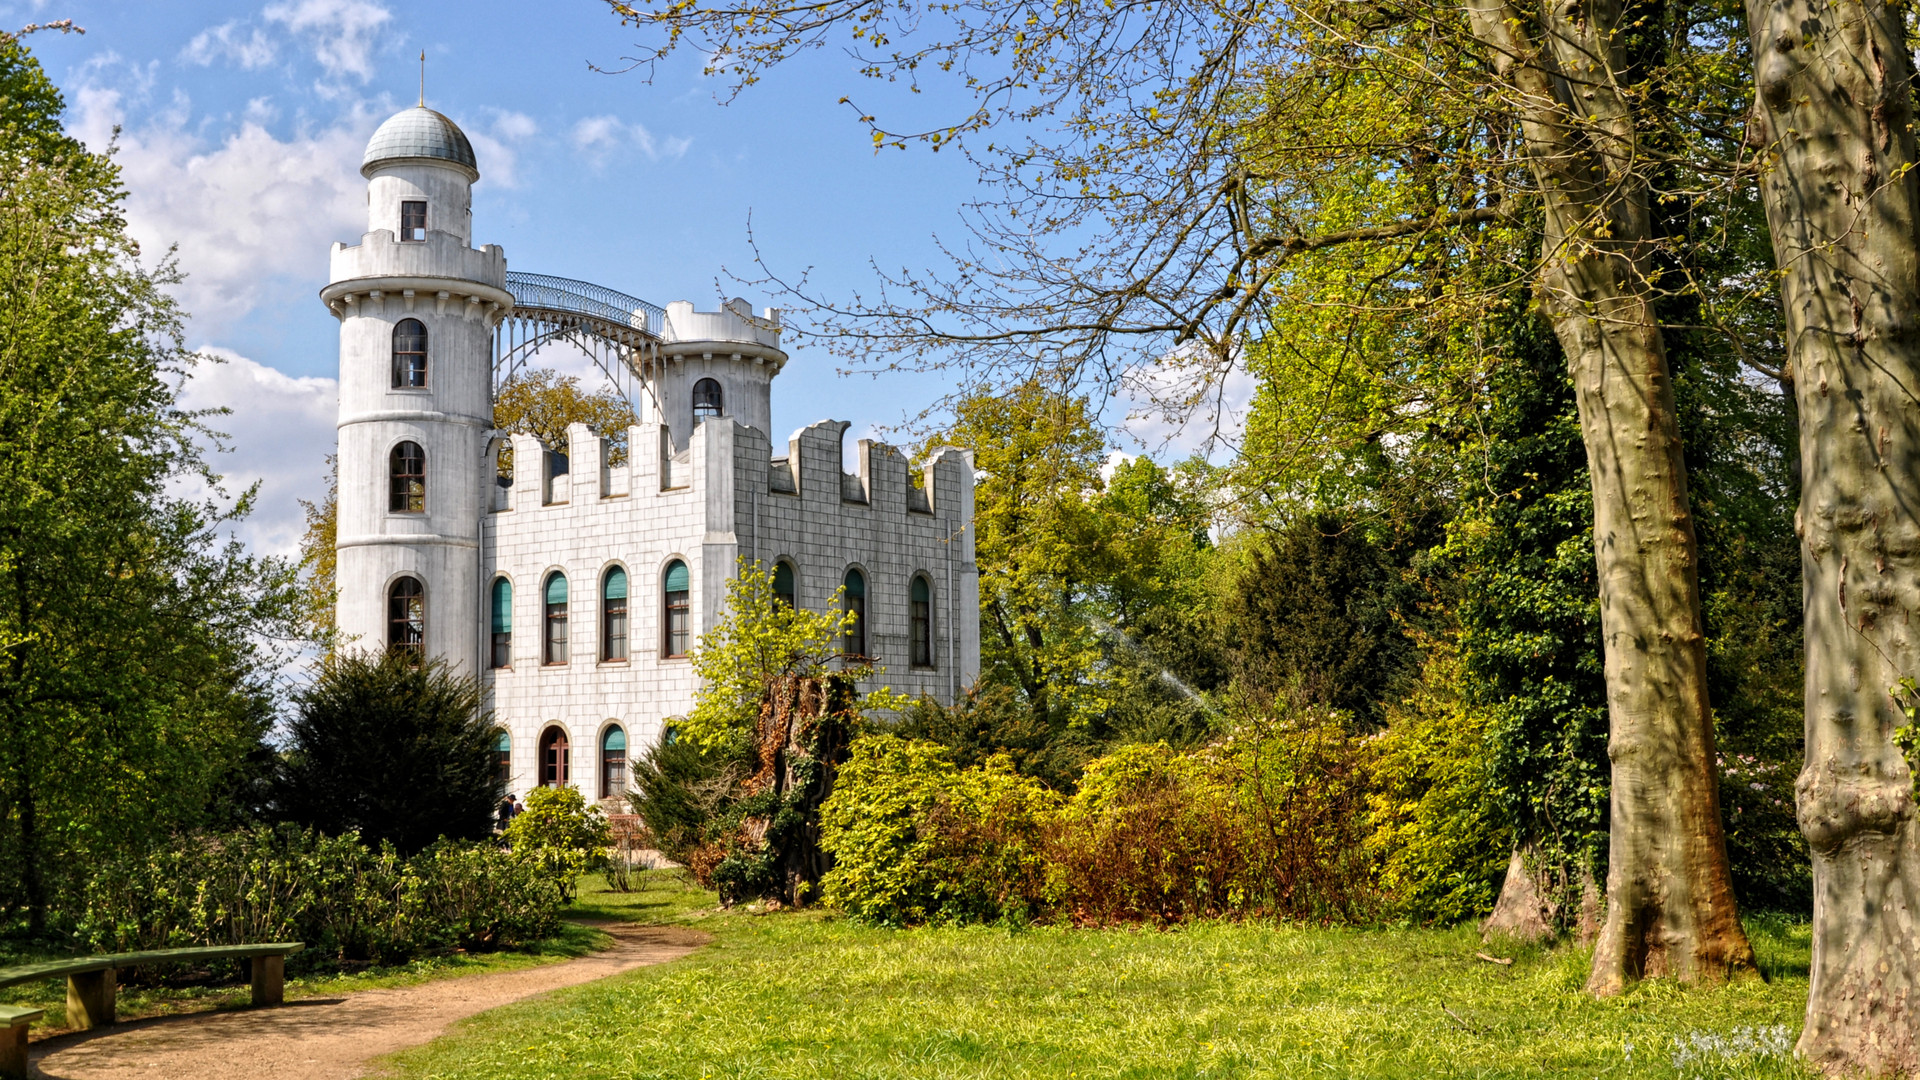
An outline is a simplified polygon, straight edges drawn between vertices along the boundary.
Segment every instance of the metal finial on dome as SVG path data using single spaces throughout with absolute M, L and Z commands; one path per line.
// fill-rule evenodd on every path
M 420 82 L 419 99 L 418 103 L 419 107 L 424 108 L 424 83 L 425 61 L 425 53 L 423 48 L 420 54 Z

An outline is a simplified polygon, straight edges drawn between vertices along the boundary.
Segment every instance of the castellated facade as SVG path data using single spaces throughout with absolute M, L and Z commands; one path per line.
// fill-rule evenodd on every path
M 824 611 L 836 593 L 859 618 L 844 647 L 880 665 L 872 684 L 951 703 L 979 673 L 972 459 L 950 448 L 915 466 L 892 446 L 860 440 L 855 472 L 844 470 L 846 421 L 822 421 L 801 429 L 776 450 L 770 436 L 772 382 L 786 365 L 779 313 L 732 301 L 709 313 L 682 301 L 658 308 L 582 282 L 511 273 L 499 246 L 472 247 L 471 186 L 480 176 L 470 143 L 451 120 L 421 106 L 389 118 L 367 146 L 369 228 L 358 245 L 335 244 L 324 300 L 341 324 L 337 621 L 348 647 L 415 650 L 479 675 L 499 729 L 496 751 L 512 791 L 570 782 L 594 800 L 625 793 L 628 761 L 661 738 L 668 722 L 692 709 L 697 683 L 687 655 L 719 618 L 742 559 L 773 572 L 777 594 L 802 607 Z M 636 406 L 624 453 L 576 423 L 563 447 L 494 429 L 493 394 L 515 344 L 568 341 L 610 358 Z

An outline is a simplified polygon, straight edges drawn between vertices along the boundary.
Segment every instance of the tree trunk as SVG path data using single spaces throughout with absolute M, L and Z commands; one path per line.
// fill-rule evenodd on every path
M 750 795 L 770 791 L 780 798 L 781 807 L 766 818 L 748 818 L 745 826 L 773 848 L 778 862 L 777 898 L 791 906 L 804 906 L 831 865 L 831 856 L 820 847 L 819 808 L 831 794 L 839 767 L 848 759 L 853 720 L 857 715 L 854 686 L 847 677 L 831 674 L 820 678 L 782 677 L 771 683 L 762 704 L 756 730 L 757 771 L 742 785 Z
M 1599 933 L 1588 990 L 1616 994 L 1633 978 L 1670 974 L 1688 982 L 1717 981 L 1754 969 L 1753 951 L 1738 922 L 1718 805 L 1714 736 L 1707 694 L 1696 546 L 1664 340 L 1651 305 L 1652 225 L 1632 103 L 1621 87 L 1634 81 L 1620 49 L 1620 6 L 1612 0 L 1541 4 L 1538 21 L 1544 44 L 1532 41 L 1520 10 L 1507 0 L 1467 0 L 1475 35 L 1489 46 L 1520 119 L 1525 152 L 1546 212 L 1539 294 L 1568 360 L 1590 467 L 1609 712 L 1612 782 L 1606 919 Z
M 1892 691 L 1901 678 L 1920 676 L 1920 654 L 1910 622 L 1920 598 L 1920 371 L 1916 371 L 1920 287 L 1915 226 L 1920 193 L 1911 102 L 1913 74 L 1899 8 L 1853 0 L 1748 0 L 1757 95 L 1752 136 L 1767 145 L 1762 186 L 1778 265 L 1801 434 L 1801 500 L 1796 524 L 1802 543 L 1806 662 L 1805 763 L 1797 784 L 1799 822 L 1811 848 L 1814 880 L 1811 986 L 1800 1051 L 1809 1061 L 1837 1071 L 1907 1075 L 1920 1071 L 1920 862 L 1910 766 L 1890 735 L 1904 720 Z
M 1530 864 L 1528 844 L 1513 851 L 1500 894 L 1493 910 L 1480 927 L 1483 941 L 1506 939 L 1527 943 L 1536 943 L 1551 938 L 1554 933 L 1553 919 L 1555 912 L 1545 889 Z

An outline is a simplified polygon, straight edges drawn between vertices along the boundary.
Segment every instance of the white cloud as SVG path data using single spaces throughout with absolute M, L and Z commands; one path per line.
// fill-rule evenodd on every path
M 538 134 L 538 126 L 531 118 L 521 113 L 495 109 L 491 123 L 485 129 L 475 128 L 467 132 L 487 181 L 509 189 L 519 188 L 517 168 L 518 153 L 517 145 Z
M 1238 364 L 1222 375 L 1194 351 L 1182 351 L 1162 357 L 1158 362 L 1135 367 L 1124 373 L 1116 400 L 1128 409 L 1119 429 L 1155 456 L 1170 452 L 1182 456 L 1197 452 L 1215 461 L 1232 454 L 1243 438 L 1248 412 L 1257 389 L 1257 381 Z
M 628 123 L 610 114 L 580 119 L 573 127 L 570 138 L 576 148 L 596 161 L 603 160 L 608 153 L 629 145 L 638 148 L 649 160 L 676 159 L 682 157 L 691 146 L 691 139 L 684 137 L 657 138 L 640 123 Z
M 247 70 L 255 70 L 273 62 L 277 55 L 277 45 L 257 27 L 244 28 L 237 19 L 205 30 L 195 36 L 181 53 L 182 59 L 206 67 L 218 60 L 224 60 Z
M 364 84 L 374 73 L 372 55 L 377 32 L 393 18 L 391 10 L 369 0 L 289 0 L 268 5 L 262 13 L 265 18 L 307 38 L 317 59 L 333 77 L 352 76 Z
M 338 381 L 326 378 L 294 378 L 225 348 L 211 347 L 200 350 L 225 362 L 204 361 L 195 367 L 181 394 L 181 406 L 191 409 L 229 408 L 231 415 L 207 418 L 207 426 L 228 436 L 224 441 L 231 451 L 209 455 L 211 464 L 229 495 L 237 495 L 258 481 L 261 487 L 253 514 L 239 525 L 238 534 L 256 553 L 295 556 L 305 523 L 299 499 L 317 500 L 325 491 L 325 457 L 334 450 L 338 403 Z
M 274 279 L 325 280 L 326 254 L 332 241 L 355 239 L 365 228 L 365 184 L 355 168 L 372 125 L 371 118 L 357 115 L 318 132 L 282 140 L 267 131 L 251 106 L 239 128 L 216 146 L 191 133 L 189 111 L 182 100 L 164 115 L 120 132 L 117 156 L 127 184 L 129 227 L 150 257 L 177 243 L 181 268 L 189 275 L 179 294 L 198 331 L 213 336 L 255 306 Z M 74 133 L 95 148 L 104 148 L 125 117 L 118 91 L 83 87 L 76 96 Z

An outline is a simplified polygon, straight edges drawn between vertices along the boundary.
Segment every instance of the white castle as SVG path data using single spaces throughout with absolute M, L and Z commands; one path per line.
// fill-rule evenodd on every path
M 778 310 L 755 314 L 739 299 L 706 313 L 683 301 L 660 308 L 584 282 L 510 272 L 500 246 L 472 247 L 471 188 L 480 176 L 470 142 L 450 119 L 423 106 L 396 113 L 370 139 L 361 169 L 368 183 L 368 230 L 356 247 L 335 243 L 323 300 L 340 321 L 340 409 L 338 427 L 337 624 L 354 646 L 417 650 L 479 674 L 500 729 L 497 753 L 512 790 L 573 783 L 593 800 L 625 793 L 627 753 L 644 750 L 693 705 L 696 683 L 687 655 L 717 619 L 741 559 L 774 570 L 776 591 L 795 604 L 822 610 L 838 588 L 858 620 L 845 651 L 877 660 L 887 686 L 951 703 L 979 672 L 972 463 L 966 452 L 943 449 L 913 472 L 898 449 L 862 439 L 856 474 L 842 470 L 845 421 L 821 421 L 796 432 L 776 457 L 769 437 L 771 382 L 786 364 Z M 537 348 L 562 341 L 587 351 L 631 398 L 639 422 L 629 429 L 623 461 L 584 425 L 572 425 L 565 448 L 495 430 L 493 393 Z M 498 478 L 509 447 L 512 479 Z

